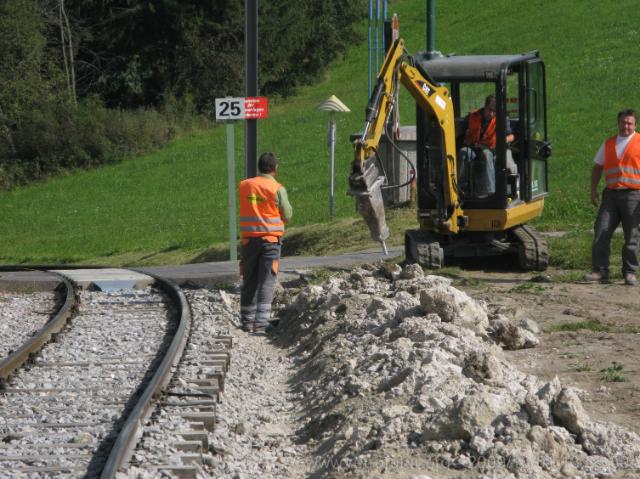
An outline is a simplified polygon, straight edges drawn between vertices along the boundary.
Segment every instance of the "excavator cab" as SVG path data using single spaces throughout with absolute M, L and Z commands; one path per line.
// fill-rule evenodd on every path
M 429 154 L 439 149 L 442 136 L 439 128 L 422 108 L 417 108 L 417 203 L 420 229 L 407 232 L 405 239 L 407 258 L 433 268 L 442 265 L 445 258 L 454 259 L 512 254 L 518 257 L 520 267 L 525 270 L 544 270 L 548 266 L 547 244 L 533 228 L 524 224 L 541 214 L 548 190 L 547 163 L 551 150 L 547 134 L 547 125 L 544 64 L 537 52 L 514 55 L 451 56 L 429 59 L 424 55 L 416 56 L 415 61 L 437 83 L 448 87 L 455 115 L 457 160 L 457 188 L 463 215 L 459 218 L 461 233 L 454 236 L 437 234 L 431 219 L 442 203 L 444 195 L 440 159 Z M 488 95 L 495 95 L 496 143 L 492 162 L 479 153 L 470 162 L 464 153 L 465 119 L 468 113 L 483 107 Z M 514 139 L 508 144 L 507 137 L 510 132 Z

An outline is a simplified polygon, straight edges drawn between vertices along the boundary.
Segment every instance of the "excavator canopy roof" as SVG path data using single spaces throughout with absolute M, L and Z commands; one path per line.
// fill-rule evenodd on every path
M 499 78 L 501 71 L 513 65 L 538 58 L 538 51 L 528 53 L 509 55 L 490 55 L 448 56 L 431 59 L 427 59 L 425 53 L 418 53 L 415 57 L 416 61 L 432 79 L 438 82 L 459 81 L 494 81 Z

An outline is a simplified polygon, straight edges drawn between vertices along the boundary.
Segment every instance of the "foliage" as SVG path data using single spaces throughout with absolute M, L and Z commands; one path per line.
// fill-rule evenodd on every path
M 0 3 L 0 151 L 3 157 L 15 154 L 13 132 L 19 127 L 24 111 L 44 102 L 48 102 L 56 87 L 56 70 L 46 60 L 46 40 L 44 36 L 44 21 L 34 3 L 28 0 L 13 0 Z
M 60 45 L 53 40 L 60 32 L 56 25 L 51 23 L 57 2 L 36 2 L 25 0 L 9 0 L 0 4 L 0 188 L 11 188 L 46 176 L 80 168 L 87 168 L 118 161 L 129 155 L 141 154 L 164 145 L 183 127 L 196 127 L 191 98 L 187 95 L 179 99 L 168 95 L 161 110 L 140 109 L 126 111 L 116 108 L 107 110 L 96 95 L 85 96 L 79 103 L 69 88 L 69 76 L 60 65 Z
M 543 293 L 547 288 L 539 284 L 530 282 L 525 282 L 511 288 L 510 292 L 521 293 L 527 293 L 536 294 Z
M 612 365 L 605 368 L 600 371 L 602 373 L 601 380 L 608 382 L 626 382 L 627 380 L 624 375 L 623 371 L 624 365 L 613 360 Z
M 106 164 L 162 146 L 180 130 L 202 124 L 195 110 L 212 113 L 214 97 L 226 95 L 241 95 L 243 88 L 243 51 L 244 9 L 241 2 L 225 0 L 215 2 L 160 0 L 134 2 L 130 0 L 67 2 L 63 0 L 8 0 L 0 4 L 0 187 L 8 188 L 63 171 Z M 351 26 L 364 12 L 364 0 L 305 2 L 295 9 L 286 0 L 267 0 L 260 3 L 261 61 L 264 93 L 291 93 L 296 85 L 314 80 L 333 58 L 348 45 L 352 38 Z
M 193 0 L 178 2 L 171 0 L 147 0 L 143 2 L 90 0 L 73 4 L 70 9 L 80 41 L 78 60 L 81 93 L 98 93 L 112 105 L 131 107 L 160 105 L 169 94 L 179 98 L 190 94 L 199 110 L 211 112 L 214 98 L 227 95 L 240 96 L 243 90 L 244 64 L 244 7 L 242 2 L 227 0 L 208 2 Z M 259 3 L 259 50 L 260 66 L 259 79 L 262 93 L 289 94 L 296 85 L 315 80 L 321 72 L 353 39 L 352 24 L 364 15 L 365 0 L 329 0 L 321 2 L 297 2 L 294 9 L 289 0 L 264 0 Z
M 550 326 L 549 331 L 552 332 L 568 332 L 582 330 L 588 330 L 598 332 L 610 332 L 610 327 L 604 324 L 597 320 L 590 319 L 589 320 L 574 322 L 567 322 L 557 323 Z
M 588 372 L 592 371 L 592 367 L 587 364 L 584 364 L 577 366 L 575 369 L 576 372 Z
M 11 188 L 48 176 L 80 168 L 88 168 L 119 161 L 130 155 L 139 155 L 164 145 L 175 136 L 180 127 L 175 117 L 169 114 L 162 114 L 154 110 L 123 111 L 118 109 L 106 109 L 97 98 L 90 97 L 75 105 L 68 102 L 43 102 L 23 111 L 21 115 L 19 126 L 12 134 L 15 159 L 5 156 L 0 166 L 0 188 Z
M 634 16 L 626 14 L 630 3 L 607 0 L 600 2 L 500 0 L 485 3 L 475 16 L 468 16 L 468 0 L 438 2 L 436 48 L 447 54 L 517 53 L 538 49 L 546 64 L 550 137 L 554 147 L 549 174 L 550 195 L 545 200 L 544 214 L 534 223 L 538 229 L 569 232 L 566 236 L 550 238 L 551 264 L 558 268 L 578 268 L 584 270 L 561 280 L 579 280 L 590 265 L 590 250 L 595 209 L 590 205 L 589 182 L 593 155 L 604 138 L 615 132 L 615 112 L 623 107 L 639 104 L 640 80 L 634 59 L 637 30 Z M 3 213 L 1 258 L 9 262 L 82 261 L 115 264 L 178 264 L 215 250 L 219 260 L 228 254 L 226 162 L 226 128 L 219 127 L 169 143 L 163 150 L 127 162 L 0 193 L 0 208 Z M 270 118 L 259 123 L 259 150 L 274 150 L 283 159 L 279 178 L 287 188 L 295 213 L 288 232 L 301 234 L 284 240 L 301 246 L 303 254 L 332 254 L 346 250 L 378 248 L 355 211 L 353 199 L 345 194 L 353 149 L 348 137 L 362 128 L 367 97 L 367 42 L 358 42 L 347 49 L 317 83 L 297 87 L 295 97 L 270 97 Z M 314 108 L 334 93 L 353 111 L 336 115 L 337 131 L 334 222 L 328 223 L 329 157 L 326 140 L 327 116 Z M 425 48 L 425 0 L 400 0 L 390 3 L 390 11 L 399 13 L 401 34 L 413 53 Z M 389 245 L 402 245 L 404 229 L 416 226 L 415 210 L 407 209 L 402 221 L 393 220 Z M 400 108 L 402 125 L 414 124 L 415 101 L 405 95 Z M 236 180 L 243 174 L 242 153 L 243 129 L 241 124 L 236 125 Z M 621 235 L 613 236 L 611 274 L 619 276 Z M 320 245 L 304 239 L 306 226 L 319 238 L 332 236 Z M 611 95 L 593 95 L 593 85 L 606 85 Z M 62 213 L 60 205 L 75 199 L 74 207 Z M 366 21 L 355 25 L 362 38 L 366 33 Z M 241 52 L 241 36 L 232 42 Z M 261 52 L 268 48 L 261 38 Z M 208 3 L 224 5 L 224 0 Z M 176 102 L 185 100 L 172 95 Z

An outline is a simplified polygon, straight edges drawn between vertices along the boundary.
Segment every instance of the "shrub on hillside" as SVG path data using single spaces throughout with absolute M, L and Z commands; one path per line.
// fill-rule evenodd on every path
M 7 144 L 0 142 L 0 188 L 9 188 L 77 168 L 88 168 L 120 161 L 128 156 L 138 155 L 160 147 L 173 138 L 183 126 L 174 122 L 179 117 L 144 109 L 129 111 L 105 108 L 93 97 L 80 102 L 77 106 L 62 102 L 42 103 L 24 113 L 12 133 L 13 147 L 9 148 Z

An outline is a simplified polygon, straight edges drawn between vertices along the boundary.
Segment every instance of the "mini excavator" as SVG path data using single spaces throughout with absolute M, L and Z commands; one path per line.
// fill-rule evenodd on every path
M 547 242 L 527 222 L 541 215 L 547 193 L 547 160 L 551 153 L 547 132 L 544 64 L 537 52 L 513 55 L 452 56 L 429 58 L 423 54 L 413 56 L 407 53 L 402 39 L 396 39 L 389 48 L 366 109 L 366 123 L 362 134 L 355 142 L 355 155 L 349 178 L 349 194 L 355 198 L 357 208 L 368 226 L 373 239 L 380 242 L 385 252 L 389 231 L 386 221 L 382 190 L 405 185 L 389 185 L 378 150 L 397 103 L 397 93 L 400 82 L 416 101 L 416 165 L 411 167 L 417 174 L 416 197 L 419 228 L 405 231 L 405 260 L 434 269 L 462 259 L 506 255 L 516 258 L 522 270 L 546 270 L 548 263 Z M 457 152 L 463 145 L 464 131 L 459 131 L 465 115 L 460 108 L 472 99 L 468 92 L 483 88 L 496 96 L 496 137 L 495 162 L 489 170 L 481 161 L 471 162 L 463 184 Z M 507 116 L 515 140 L 507 145 Z M 495 176 L 489 190 L 486 184 L 486 170 Z

